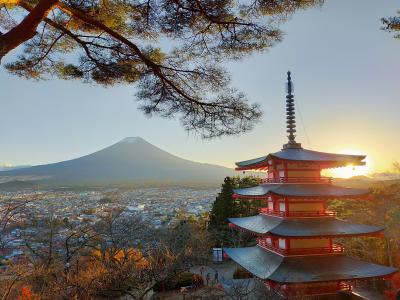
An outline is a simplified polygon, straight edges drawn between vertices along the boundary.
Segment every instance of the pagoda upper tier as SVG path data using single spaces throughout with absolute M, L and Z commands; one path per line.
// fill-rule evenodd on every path
M 320 170 L 330 168 L 342 167 L 350 165 L 355 166 L 361 166 L 365 165 L 365 155 L 359 155 L 339 154 L 315 151 L 304 149 L 299 146 L 295 148 L 289 148 L 286 143 L 283 149 L 277 152 L 268 154 L 268 155 L 253 159 L 239 162 L 236 162 L 236 170 L 269 170 L 280 162 L 295 163 L 305 163 L 308 165 L 313 165 Z

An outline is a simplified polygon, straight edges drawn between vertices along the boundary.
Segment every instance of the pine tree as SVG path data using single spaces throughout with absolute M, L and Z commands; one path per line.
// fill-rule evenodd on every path
M 252 240 L 253 237 L 236 230 L 231 230 L 228 226 L 228 218 L 235 217 L 243 217 L 257 214 L 260 207 L 261 201 L 257 199 L 246 199 L 245 201 L 233 198 L 234 189 L 241 188 L 245 188 L 255 186 L 261 183 L 259 178 L 253 176 L 243 177 L 226 177 L 222 185 L 221 190 L 213 204 L 210 214 L 209 224 L 208 228 L 214 239 L 214 246 L 219 247 L 222 245 L 235 247 L 241 245 L 245 245 Z
M 209 0 L 196 1 L 190 0 L 115 0 L 109 1 L 79 0 L 1 0 L 0 5 L 0 62 L 7 54 L 10 58 L 5 66 L 8 71 L 24 78 L 45 79 L 56 77 L 66 80 L 79 80 L 85 83 L 94 83 L 109 87 L 124 84 L 137 86 L 136 99 L 139 103 L 138 108 L 146 115 L 179 120 L 184 128 L 205 138 L 210 138 L 243 133 L 252 129 L 263 116 L 259 105 L 250 103 L 244 94 L 235 88 L 224 66 L 228 60 L 234 61 L 269 49 L 281 41 L 284 35 L 280 28 L 296 11 L 321 6 L 322 0 L 271 1 Z M 11 54 L 19 46 L 18 53 Z
M 228 218 L 233 217 L 239 217 L 252 215 L 256 214 L 260 207 L 260 200 L 254 199 L 248 199 L 244 201 L 235 200 L 233 197 L 234 189 L 251 187 L 260 184 L 260 178 L 252 176 L 242 177 L 226 177 L 222 186 L 221 191 L 216 198 L 215 203 L 214 201 L 210 215 L 210 219 L 209 228 L 220 230 L 228 224 Z
M 215 202 L 213 204 L 212 209 L 210 215 L 210 228 L 217 229 L 222 228 L 220 227 L 228 224 L 228 217 L 231 217 L 235 215 L 235 209 L 234 205 L 235 203 L 233 197 L 233 190 L 235 187 L 235 182 L 234 178 L 226 177 L 224 180 L 221 191 L 216 198 Z

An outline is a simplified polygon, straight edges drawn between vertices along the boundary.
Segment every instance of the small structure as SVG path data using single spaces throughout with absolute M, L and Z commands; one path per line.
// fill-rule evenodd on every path
M 223 249 L 221 248 L 213 248 L 213 262 L 215 263 L 219 262 L 223 262 Z
M 256 235 L 258 243 L 256 247 L 236 248 L 224 248 L 224 253 L 259 279 L 263 281 L 267 287 L 285 298 L 300 296 L 332 295 L 344 290 L 351 291 L 354 281 L 384 277 L 396 273 L 398 269 L 365 262 L 345 256 L 343 247 L 334 243 L 334 238 L 361 236 L 381 236 L 384 227 L 350 223 L 335 218 L 335 213 L 326 209 L 326 201 L 330 199 L 366 199 L 368 190 L 347 188 L 332 185 L 331 178 L 321 177 L 321 170 L 350 165 L 357 166 L 364 165 L 365 155 L 348 155 L 327 153 L 307 150 L 295 141 L 296 128 L 293 89 L 290 72 L 288 73 L 286 104 L 288 142 L 284 144 L 282 150 L 259 158 L 236 163 L 236 170 L 264 170 L 267 175 L 260 186 L 235 190 L 234 197 L 242 199 L 257 198 L 265 201 L 265 205 L 256 216 L 241 218 L 229 218 L 230 226 Z

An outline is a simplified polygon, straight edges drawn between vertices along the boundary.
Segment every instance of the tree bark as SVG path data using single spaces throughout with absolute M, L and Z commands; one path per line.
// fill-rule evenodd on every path
M 5 34 L 0 35 L 0 63 L 2 58 L 12 50 L 35 36 L 37 27 L 47 15 L 52 8 L 58 3 L 58 0 L 41 0 L 32 10 L 17 26 L 13 28 Z

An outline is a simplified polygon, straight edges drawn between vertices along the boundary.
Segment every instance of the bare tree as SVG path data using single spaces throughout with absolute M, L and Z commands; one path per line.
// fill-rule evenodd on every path
M 157 285 L 164 283 L 187 271 L 196 264 L 205 262 L 208 257 L 209 247 L 207 234 L 204 228 L 200 228 L 196 222 L 182 222 L 171 227 L 160 230 L 153 228 L 138 217 L 125 215 L 122 210 L 112 210 L 96 224 L 82 224 L 74 226 L 66 221 L 50 215 L 47 219 L 31 221 L 35 227 L 34 231 L 23 234 L 26 247 L 27 264 L 23 265 L 25 273 L 18 272 L 19 264 L 8 270 L 9 277 L 1 282 L 8 288 L 1 291 L 4 299 L 9 299 L 18 294 L 22 287 L 28 287 L 41 298 L 52 299 L 92 299 L 98 297 L 114 298 L 128 295 L 134 299 L 142 299 Z

